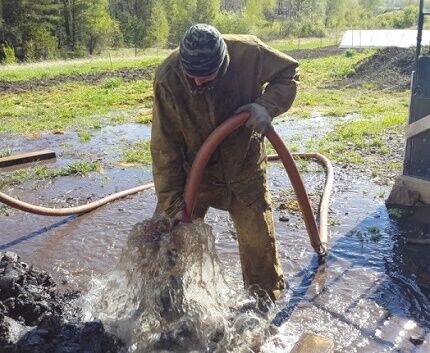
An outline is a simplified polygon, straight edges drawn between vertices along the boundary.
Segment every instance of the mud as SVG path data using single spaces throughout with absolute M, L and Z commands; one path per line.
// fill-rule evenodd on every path
M 80 294 L 75 291 L 60 291 L 52 277 L 46 272 L 37 270 L 20 260 L 17 254 L 10 252 L 0 252 L 0 353 L 79 353 L 84 351 L 94 353 L 120 353 L 123 346 L 119 339 L 105 331 L 102 323 L 98 321 L 86 322 L 80 322 L 81 311 L 75 303 Z
M 93 85 L 109 78 L 119 78 L 126 82 L 137 80 L 152 80 L 156 69 L 157 65 L 153 65 L 143 68 L 123 68 L 116 70 L 96 73 L 84 74 L 75 74 L 34 80 L 18 81 L 8 81 L 0 80 L 0 93 L 16 93 L 34 90 L 44 89 L 51 86 L 64 83 L 81 82 L 89 85 Z
M 311 59 L 332 56 L 341 54 L 346 51 L 343 49 L 339 49 L 337 45 L 332 45 L 334 46 L 330 46 L 312 49 L 302 49 L 283 51 L 287 54 L 298 60 L 307 59 Z
M 395 90 L 401 91 L 410 88 L 411 73 L 414 69 L 415 63 L 415 49 L 393 48 L 386 48 L 376 52 L 374 55 L 358 63 L 353 74 L 349 75 L 346 79 L 336 84 L 336 88 L 349 87 L 358 87 L 364 84 L 372 84 L 379 88 Z

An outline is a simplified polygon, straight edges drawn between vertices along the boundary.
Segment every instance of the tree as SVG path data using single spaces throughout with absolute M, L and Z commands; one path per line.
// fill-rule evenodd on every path
M 169 24 L 167 18 L 166 12 L 162 3 L 158 2 L 153 5 L 149 24 L 149 28 L 147 32 L 147 36 L 145 42 L 148 47 L 154 45 L 158 47 L 165 47 L 167 44 L 169 32 Z
M 193 18 L 195 22 L 200 23 L 207 23 L 212 24 L 218 11 L 220 10 L 220 4 L 219 0 L 197 0 L 196 2 L 196 6 Z

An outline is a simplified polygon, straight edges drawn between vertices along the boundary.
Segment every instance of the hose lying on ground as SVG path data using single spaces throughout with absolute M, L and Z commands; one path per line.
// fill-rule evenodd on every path
M 314 159 L 322 163 L 326 170 L 326 182 L 319 210 L 319 229 L 302 180 L 291 154 L 280 137 L 273 128 L 265 134 L 279 155 L 268 155 L 268 161 L 281 160 L 286 169 L 298 199 L 312 247 L 321 256 L 326 255 L 328 239 L 328 220 L 329 199 L 333 185 L 334 176 L 332 164 L 326 157 L 317 153 L 295 153 L 294 156 L 307 159 Z M 183 221 L 189 221 L 192 213 L 204 169 L 211 156 L 220 143 L 231 133 L 245 123 L 249 117 L 249 113 L 244 112 L 234 116 L 226 121 L 213 131 L 204 143 L 197 155 L 187 180 L 184 196 L 186 208 Z M 0 192 L 0 202 L 17 209 L 34 214 L 49 216 L 66 216 L 76 214 L 84 214 L 115 200 L 152 188 L 155 184 L 150 183 L 116 193 L 85 205 L 67 208 L 49 208 L 30 204 L 11 197 Z

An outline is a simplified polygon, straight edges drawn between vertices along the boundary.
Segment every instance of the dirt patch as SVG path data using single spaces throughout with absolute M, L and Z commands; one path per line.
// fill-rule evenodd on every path
M 415 65 L 415 49 L 393 48 L 386 48 L 379 51 L 372 56 L 363 60 L 357 64 L 355 71 L 344 80 L 336 87 L 358 87 L 369 83 L 379 88 L 397 90 L 401 91 L 410 88 L 411 73 L 414 69 Z
M 8 81 L 0 80 L 0 94 L 4 92 L 11 93 L 23 92 L 33 90 L 44 89 L 51 86 L 64 83 L 77 82 L 81 82 L 89 84 L 96 84 L 108 78 L 119 78 L 126 82 L 138 80 L 152 80 L 156 69 L 157 65 L 151 65 L 144 68 L 124 68 L 117 70 L 96 73 L 84 74 L 76 74 L 43 79 L 20 81 Z
M 83 323 L 79 321 L 80 312 L 74 302 L 80 293 L 71 291 L 61 292 L 56 288 L 56 284 L 48 273 L 35 270 L 33 267 L 21 262 L 15 253 L 8 252 L 0 254 L 0 353 L 44 353 L 48 352 L 57 353 L 76 353 L 84 351 L 90 353 L 112 353 L 121 352 L 122 344 L 116 337 L 106 332 L 101 322 L 97 321 Z
M 298 60 L 305 59 L 309 59 L 325 57 L 337 55 L 343 53 L 344 51 L 343 49 L 339 49 L 337 45 L 333 45 L 333 46 L 322 47 L 313 49 L 303 49 L 284 51 L 287 54 Z

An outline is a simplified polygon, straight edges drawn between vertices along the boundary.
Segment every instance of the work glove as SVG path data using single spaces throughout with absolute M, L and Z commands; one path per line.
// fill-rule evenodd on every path
M 245 125 L 249 128 L 259 133 L 263 134 L 272 126 L 271 123 L 272 120 L 271 117 L 267 111 L 266 108 L 256 103 L 249 103 L 238 108 L 233 114 L 238 114 L 242 112 L 250 112 L 250 117 L 247 121 Z

